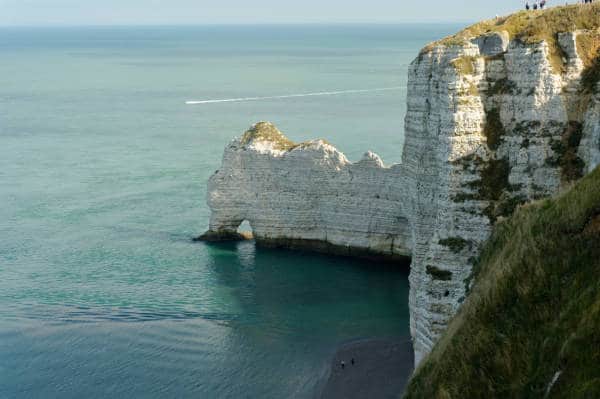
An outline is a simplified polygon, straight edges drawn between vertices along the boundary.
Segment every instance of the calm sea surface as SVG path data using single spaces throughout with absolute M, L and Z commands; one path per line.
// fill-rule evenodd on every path
M 355 161 L 368 148 L 380 154 L 387 163 L 401 161 L 405 89 L 245 102 L 185 105 L 185 101 L 270 96 L 346 90 L 404 87 L 408 65 L 423 44 L 459 29 L 451 25 L 357 26 L 315 26 L 260 26 L 76 28 L 0 28 L 0 398 L 192 397 L 197 398 L 267 398 L 310 397 L 338 344 L 358 337 L 395 337 L 408 335 L 407 271 L 362 261 L 287 251 L 258 249 L 251 243 L 208 245 L 189 241 L 207 228 L 209 213 L 205 201 L 207 178 L 219 167 L 223 146 L 255 121 L 271 120 L 294 141 L 324 136 Z

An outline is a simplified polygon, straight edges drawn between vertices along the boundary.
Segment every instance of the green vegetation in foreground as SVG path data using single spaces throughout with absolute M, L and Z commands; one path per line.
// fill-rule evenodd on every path
M 511 217 L 497 224 L 477 263 L 473 289 L 446 332 L 417 370 L 406 391 L 405 398 L 600 398 L 600 167 L 555 199 L 548 199 L 520 207 Z
M 525 43 L 531 44 L 546 41 L 550 49 L 550 60 L 556 72 L 563 70 L 562 53 L 558 45 L 558 33 L 571 32 L 578 30 L 597 30 L 600 26 L 600 3 L 585 5 L 577 4 L 550 8 L 545 10 L 531 11 L 521 11 L 502 18 L 483 21 L 473 25 L 452 36 L 447 37 L 426 47 L 423 51 L 429 51 L 434 45 L 461 45 L 470 39 L 486 33 L 506 31 L 512 39 L 518 39 Z M 597 47 L 590 47 L 588 51 L 594 54 Z M 597 40 L 592 40 L 590 44 L 596 44 Z M 591 61 L 595 59 L 590 57 Z
M 262 121 L 264 122 L 259 122 L 252 126 L 249 130 L 245 132 L 241 139 L 241 145 L 247 145 L 255 141 L 267 141 L 273 143 L 275 149 L 283 151 L 290 151 L 294 149 L 308 146 L 312 142 L 295 143 L 289 139 L 271 123 Z M 325 140 L 321 139 L 325 144 L 331 144 Z

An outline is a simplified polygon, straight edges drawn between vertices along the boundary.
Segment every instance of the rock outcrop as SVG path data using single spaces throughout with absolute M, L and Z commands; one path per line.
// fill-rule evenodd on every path
M 350 163 L 343 154 L 322 139 L 296 145 L 290 141 L 270 123 L 262 122 L 252 127 L 243 137 L 232 141 L 225 150 L 222 167 L 210 179 L 208 189 L 208 203 L 212 211 L 208 236 L 218 234 L 232 236 L 243 221 L 250 222 L 255 240 L 263 245 L 313 249 L 340 254 L 406 258 L 410 256 L 411 238 L 410 225 L 402 208 L 403 188 L 403 174 L 398 172 L 400 166 L 386 168 L 378 156 L 368 151 L 358 163 Z
M 249 220 L 258 243 L 295 247 L 302 246 L 350 254 L 364 253 L 391 256 L 411 256 L 410 291 L 411 332 L 413 337 L 416 363 L 429 351 L 465 298 L 474 262 L 495 221 L 510 214 L 519 204 L 553 194 L 600 163 L 600 97 L 597 93 L 598 62 L 595 55 L 600 42 L 597 31 L 579 29 L 572 32 L 551 32 L 559 27 L 548 25 L 550 36 L 524 36 L 528 31 L 510 18 L 480 24 L 425 48 L 412 63 L 409 71 L 403 164 L 385 167 L 377 155 L 368 152 L 360 162 L 352 163 L 323 139 L 295 145 L 269 123 L 260 123 L 227 146 L 221 169 L 210 178 L 208 203 L 212 211 L 209 232 L 223 234 L 234 233 L 242 221 Z M 547 17 L 552 10 L 537 15 Z

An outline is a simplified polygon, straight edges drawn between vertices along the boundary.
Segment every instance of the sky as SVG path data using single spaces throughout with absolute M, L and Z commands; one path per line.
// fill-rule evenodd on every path
M 488 1 L 482 0 L 304 0 L 300 1 L 280 0 L 0 0 L 0 26 L 29 25 L 101 25 L 160 24 L 283 23 L 365 22 L 388 23 L 398 22 L 473 21 L 505 14 L 522 7 L 524 1 L 518 0 Z

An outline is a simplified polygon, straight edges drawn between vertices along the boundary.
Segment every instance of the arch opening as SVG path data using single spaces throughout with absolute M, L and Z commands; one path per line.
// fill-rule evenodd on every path
M 243 237 L 247 239 L 252 239 L 253 237 L 253 230 L 251 225 L 249 221 L 247 220 L 243 220 L 239 225 L 237 229 L 237 233 Z

